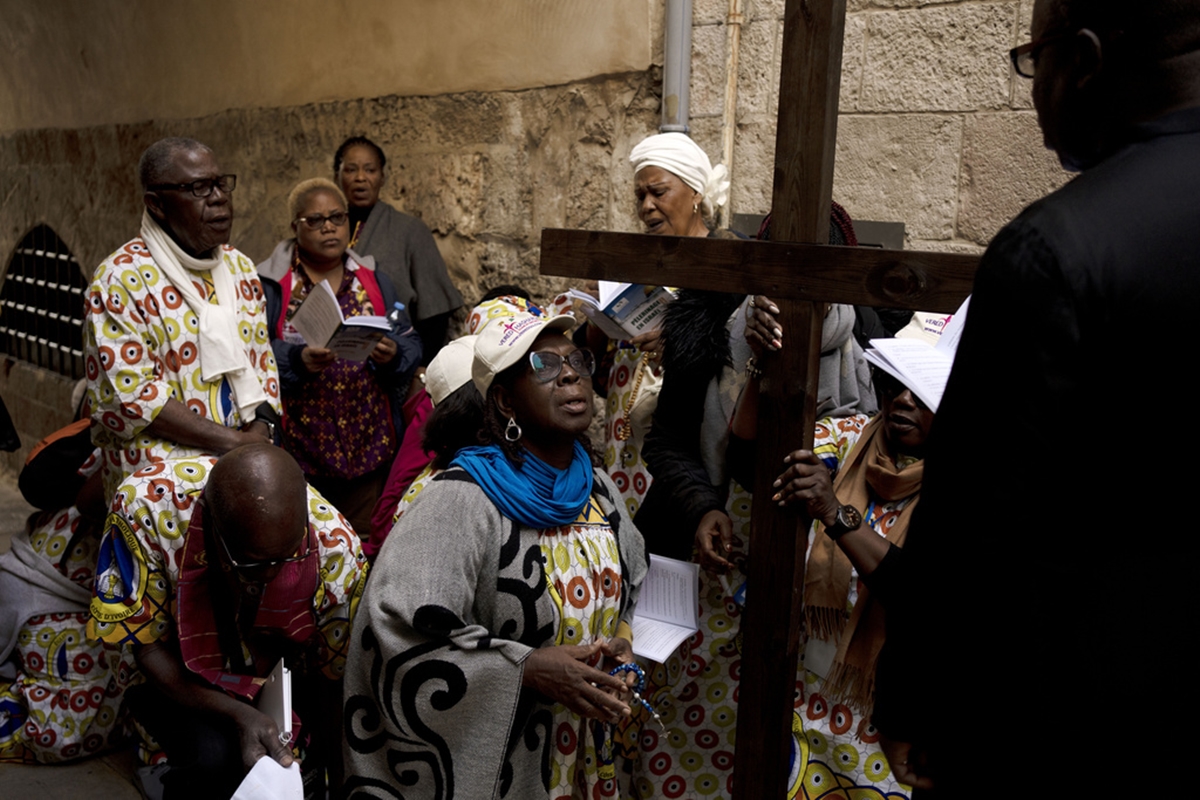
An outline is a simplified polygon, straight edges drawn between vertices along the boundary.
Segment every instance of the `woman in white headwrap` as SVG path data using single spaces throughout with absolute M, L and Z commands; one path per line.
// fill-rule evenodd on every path
M 598 370 L 594 388 L 606 399 L 604 466 L 621 493 L 626 509 L 631 516 L 636 514 L 652 480 L 640 451 L 656 404 L 661 375 L 661 339 L 659 331 L 643 334 L 630 341 L 611 342 L 595 326 L 586 327 L 587 343 L 601 365 L 611 364 L 611 368 Z M 684 133 L 666 133 L 646 137 L 631 152 L 630 161 L 634 171 L 638 215 L 648 234 L 706 237 L 712 235 L 734 236 L 730 233 L 710 231 L 715 213 L 727 201 L 730 183 L 724 165 L 713 167 L 706 153 Z

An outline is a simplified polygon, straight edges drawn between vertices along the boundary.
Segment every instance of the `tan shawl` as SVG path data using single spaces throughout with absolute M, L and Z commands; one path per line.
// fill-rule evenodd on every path
M 874 667 L 885 637 L 883 609 L 863 587 L 847 622 L 844 613 L 852 578 L 852 565 L 848 558 L 824 532 L 824 526 L 819 522 L 814 525 L 814 538 L 806 569 L 804 594 L 805 620 L 809 635 L 822 640 L 837 640 L 837 653 L 823 689 L 829 696 L 844 700 L 863 713 L 868 713 L 873 705 Z M 887 540 L 898 547 L 903 546 L 912 514 L 916 506 L 923 473 L 923 460 L 898 470 L 888 451 L 882 415 L 878 415 L 868 425 L 834 480 L 833 489 L 839 502 L 865 511 L 872 501 L 895 502 L 911 497 L 887 535 Z

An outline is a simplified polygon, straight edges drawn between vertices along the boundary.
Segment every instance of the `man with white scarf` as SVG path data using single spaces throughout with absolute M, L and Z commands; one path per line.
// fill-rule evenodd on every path
M 191 139 L 169 138 L 147 148 L 138 164 L 145 204 L 140 233 L 98 266 L 87 296 L 86 365 L 96 443 L 106 450 L 106 491 L 110 498 L 121 480 L 147 465 L 162 461 L 220 455 L 245 443 L 270 441 L 281 409 L 276 368 L 268 338 L 262 289 L 252 261 L 228 245 L 233 216 L 231 197 L 237 176 L 223 174 L 211 148 Z

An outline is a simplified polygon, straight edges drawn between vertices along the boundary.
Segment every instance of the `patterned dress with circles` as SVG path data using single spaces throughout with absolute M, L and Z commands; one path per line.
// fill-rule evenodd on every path
M 639 759 L 634 770 L 634 786 L 640 798 L 731 798 L 737 709 L 742 659 L 740 628 L 750 527 L 751 493 L 732 480 L 726 510 L 733 522 L 733 570 L 725 576 L 735 598 L 728 595 L 720 581 L 700 571 L 700 629 L 663 664 L 646 663 L 651 702 L 663 717 L 666 733 L 653 724 L 641 724 Z M 878 745 L 878 734 L 871 725 L 844 705 L 828 703 L 818 692 L 820 679 L 801 665 L 798 670 L 793 716 L 793 743 L 788 798 L 852 798 L 858 800 L 898 800 L 909 797 L 907 788 L 896 783 Z M 843 419 L 819 421 L 813 448 L 827 465 L 836 466 L 848 455 L 869 419 L 861 415 Z M 896 509 L 885 505 L 872 517 L 872 521 L 893 519 Z
M 111 652 L 102 644 L 86 638 L 87 610 L 32 615 L 18 631 L 16 650 L 18 670 L 12 681 L 0 681 L 0 762 L 53 763 L 94 755 L 121 741 L 123 716 L 121 705 L 124 690 L 139 677 L 131 651 Z M 100 527 L 84 518 L 74 505 L 60 511 L 39 513 L 30 529 L 17 535 L 38 556 L 71 581 L 90 591 L 100 544 Z
M 197 415 L 228 427 L 239 427 L 242 422 L 227 379 L 207 383 L 202 380 L 199 352 L 199 320 L 179 292 L 158 269 L 143 239 L 134 238 L 98 266 L 86 295 L 85 358 L 89 402 L 95 422 L 94 441 L 105 450 L 105 496 L 111 496 L 119 482 L 146 464 L 170 458 L 189 459 L 206 455 L 203 448 L 187 446 L 150 436 L 144 432 L 169 399 L 175 399 Z M 234 248 L 222 246 L 223 267 L 230 272 L 237 297 L 232 303 L 239 337 L 252 369 L 258 373 L 265 396 L 277 413 L 281 413 L 278 375 L 268 335 L 263 289 L 252 261 Z M 200 296 L 216 303 L 211 276 L 192 271 L 193 285 Z
M 540 545 L 553 601 L 558 608 L 560 621 L 556 645 L 589 645 L 600 639 L 610 639 L 615 636 L 619 619 L 622 587 L 618 545 L 608 521 L 593 498 L 574 523 L 541 531 Z M 581 798 L 588 799 L 619 796 L 618 783 L 625 770 L 618 762 L 611 725 L 582 717 L 561 704 L 554 704 L 553 711 L 554 746 L 551 752 L 549 798 Z
M 652 482 L 652 478 L 642 454 L 642 449 L 655 407 L 662 380 L 661 369 L 642 363 L 642 352 L 624 343 L 612 343 L 612 365 L 608 379 L 603 457 L 605 469 L 621 493 L 627 512 L 631 518 L 635 515 Z M 626 423 L 629 425 L 630 438 L 622 440 L 618 434 L 618 428 Z M 626 409 L 630 407 L 630 396 L 634 399 L 626 420 Z

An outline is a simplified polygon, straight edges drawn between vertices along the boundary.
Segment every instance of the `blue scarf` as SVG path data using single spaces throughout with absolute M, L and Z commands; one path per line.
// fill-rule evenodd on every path
M 526 451 L 523 465 L 517 470 L 497 445 L 462 448 L 450 463 L 467 471 L 505 516 L 531 528 L 546 529 L 568 524 L 576 520 L 592 493 L 593 472 L 590 460 L 581 444 L 575 441 L 572 464 L 565 470 L 558 470 Z

